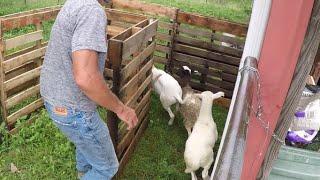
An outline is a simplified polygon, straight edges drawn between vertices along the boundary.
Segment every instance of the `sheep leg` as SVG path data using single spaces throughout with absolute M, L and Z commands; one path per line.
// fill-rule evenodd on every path
M 192 132 L 191 129 L 191 128 L 186 127 L 187 133 L 188 131 L 188 136 L 190 136 Z
M 173 121 L 175 116 L 171 109 L 170 110 L 170 105 L 171 105 L 165 97 L 165 95 L 164 97 L 161 93 L 160 98 L 160 100 L 162 105 L 165 110 L 169 113 L 170 119 L 168 124 L 171 125 L 173 124 Z
M 202 176 L 203 180 L 205 180 L 209 179 L 208 173 L 210 166 L 211 168 L 211 164 L 212 164 L 214 159 L 213 158 L 213 153 L 212 151 L 212 155 L 211 155 L 207 165 L 204 167 L 202 168 L 204 168 L 202 172 Z
M 176 103 L 176 113 L 179 111 L 180 105 L 179 103 Z
M 168 125 L 172 126 L 171 125 L 173 124 L 174 118 L 175 116 L 169 106 L 167 109 L 166 107 L 166 111 L 169 113 L 170 119 L 168 123 Z
M 196 176 L 195 172 L 191 172 L 191 174 L 192 180 L 197 180 L 197 176 Z

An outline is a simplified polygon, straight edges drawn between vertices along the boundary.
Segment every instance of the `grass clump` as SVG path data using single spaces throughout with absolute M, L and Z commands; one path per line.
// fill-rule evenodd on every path
M 35 116 L 36 120 L 33 124 L 20 130 L 17 134 L 10 136 L 4 131 L 4 127 L 1 128 L 4 135 L 4 140 L 0 146 L 0 176 L 2 180 L 27 179 L 75 179 L 76 175 L 75 166 L 74 146 L 68 141 L 64 135 L 62 135 L 50 119 L 45 109 L 43 109 Z M 11 173 L 10 166 L 12 162 L 17 167 L 20 172 Z

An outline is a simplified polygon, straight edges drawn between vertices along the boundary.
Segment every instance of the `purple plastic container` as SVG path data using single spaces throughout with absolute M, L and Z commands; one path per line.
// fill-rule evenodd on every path
M 318 132 L 319 131 L 312 130 L 309 130 L 305 131 L 288 131 L 286 138 L 286 140 L 292 143 L 299 143 L 306 144 L 310 144 L 315 137 Z
M 295 113 L 295 117 L 300 118 L 304 118 L 305 116 L 305 112 L 303 111 L 298 111 Z

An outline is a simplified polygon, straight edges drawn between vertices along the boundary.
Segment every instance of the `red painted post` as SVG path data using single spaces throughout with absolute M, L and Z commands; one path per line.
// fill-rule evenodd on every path
M 313 0 L 281 0 L 277 1 L 273 1 L 271 9 L 265 37 L 258 66 L 260 74 L 261 90 L 261 102 L 263 107 L 262 118 L 269 126 L 269 131 L 265 130 L 262 125 L 254 115 L 251 116 L 248 130 L 246 147 L 241 179 L 244 180 L 252 180 L 256 178 L 263 160 L 276 124 L 292 79 L 293 74 L 298 58 L 305 34 L 313 6 Z

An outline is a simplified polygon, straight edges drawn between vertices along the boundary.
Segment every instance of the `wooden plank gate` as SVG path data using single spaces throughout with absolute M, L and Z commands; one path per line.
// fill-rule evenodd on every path
M 138 140 L 147 126 L 148 122 L 148 113 L 150 108 L 151 88 L 151 84 L 152 76 L 151 71 L 153 64 L 153 53 L 155 49 L 155 38 L 157 29 L 158 21 L 154 21 L 144 20 L 109 40 L 109 49 L 110 51 L 108 55 L 113 78 L 113 92 L 120 98 L 122 102 L 135 110 L 139 120 L 137 126 L 131 131 L 126 130 L 125 124 L 117 118 L 115 114 L 111 112 L 108 113 L 108 125 L 113 142 L 116 149 L 117 155 L 120 160 L 120 166 L 118 174 L 121 174 L 124 166 L 127 162 Z

